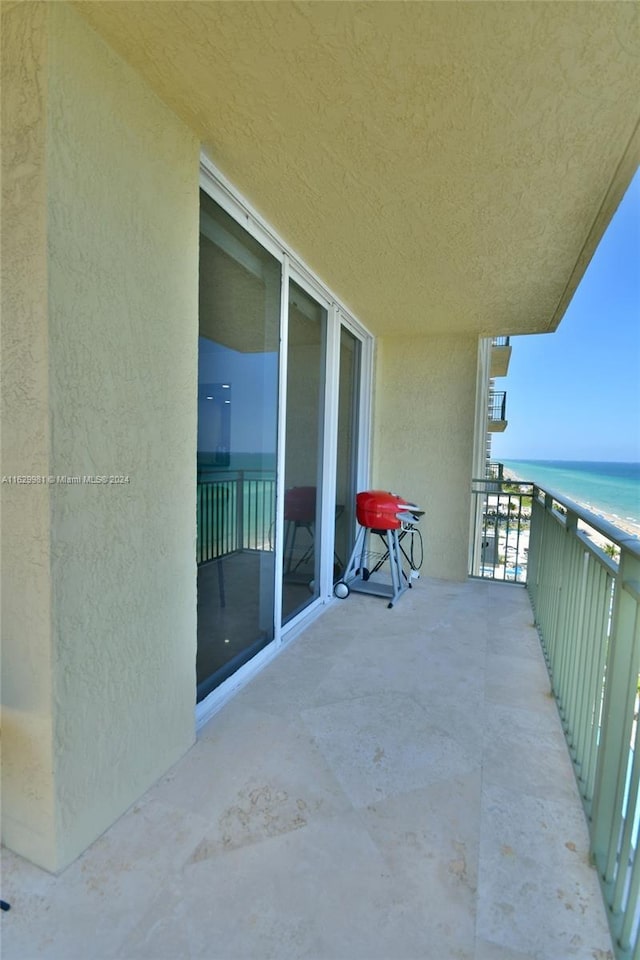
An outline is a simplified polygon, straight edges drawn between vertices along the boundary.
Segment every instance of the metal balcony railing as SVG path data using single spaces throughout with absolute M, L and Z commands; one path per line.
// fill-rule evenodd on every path
M 272 532 L 275 524 L 275 474 L 256 471 L 230 471 L 225 473 L 203 473 L 198 477 L 197 490 L 197 563 L 202 564 L 241 550 L 273 550 Z
M 489 393 L 488 412 L 488 418 L 490 422 L 506 421 L 506 391 L 493 391 Z
M 492 346 L 497 347 L 502 347 L 509 346 L 510 342 L 510 336 L 503 336 L 501 337 L 496 337 L 492 338 Z
M 639 756 L 638 699 L 640 660 L 640 541 L 554 493 L 536 488 L 533 503 L 528 588 L 549 671 L 590 827 L 592 854 L 600 879 L 618 958 L 640 957 L 640 857 L 638 851 L 640 764 Z M 582 523 L 608 540 L 606 552 L 597 547 L 582 528 Z
M 640 816 L 640 725 L 640 541 L 562 496 L 531 484 L 482 480 L 473 482 L 476 521 L 471 554 L 471 575 L 526 584 L 590 830 L 592 857 L 599 875 L 617 957 L 621 960 L 640 960 L 640 858 L 638 851 Z
M 526 583 L 529 535 L 531 519 L 532 484 L 500 480 L 500 464 L 489 464 L 496 478 L 474 480 L 472 484 L 472 496 L 475 519 L 475 524 L 470 563 L 470 574 L 487 579 Z

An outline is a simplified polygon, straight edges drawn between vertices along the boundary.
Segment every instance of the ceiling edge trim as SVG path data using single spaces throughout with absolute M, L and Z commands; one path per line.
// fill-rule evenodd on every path
M 551 333 L 558 327 L 616 210 L 624 195 L 640 163 L 640 117 L 639 117 L 616 168 L 589 230 L 568 280 L 546 330 Z

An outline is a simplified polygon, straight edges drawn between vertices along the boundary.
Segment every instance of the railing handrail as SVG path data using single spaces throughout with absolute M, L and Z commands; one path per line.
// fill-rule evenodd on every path
M 588 818 L 591 840 L 591 855 L 599 875 L 616 956 L 621 960 L 640 956 L 639 910 L 640 870 L 638 835 L 640 820 L 640 728 L 638 724 L 638 687 L 640 680 L 640 540 L 562 494 L 534 483 L 527 577 L 527 587 L 550 678 L 576 776 L 576 781 Z M 610 558 L 590 539 L 593 530 L 618 548 Z M 579 528 L 580 521 L 589 528 L 588 533 Z
M 606 538 L 629 552 L 635 557 L 640 559 L 640 538 L 624 530 L 605 518 L 572 500 L 566 495 L 530 480 L 518 480 L 504 477 L 500 479 L 487 477 L 472 478 L 471 485 L 484 484 L 488 487 L 486 492 L 490 494 L 498 483 L 503 487 L 532 487 L 532 496 L 537 496 L 538 492 L 550 498 Z M 473 492 L 479 493 L 484 491 L 477 490 Z
M 214 482 L 218 480 L 229 480 L 242 479 L 248 475 L 257 475 L 257 477 L 250 476 L 253 479 L 271 479 L 275 478 L 276 472 L 275 468 L 244 468 L 236 469 L 230 468 L 212 467 L 210 468 L 199 468 L 197 472 L 197 478 L 198 482 Z M 212 476 L 213 480 L 210 481 L 201 479 L 206 476 Z
M 539 491 L 547 496 L 575 515 L 609 540 L 628 551 L 640 560 L 640 539 L 618 527 L 606 519 L 592 512 L 588 509 L 573 501 L 563 494 L 532 482 L 534 492 Z M 507 483 L 517 482 L 508 480 Z M 524 484 L 526 481 L 517 481 Z
M 484 477 L 472 478 L 472 483 L 492 483 L 494 484 L 499 483 L 506 486 L 525 486 L 532 487 L 537 486 L 534 481 L 512 480 L 503 476 L 498 478 Z

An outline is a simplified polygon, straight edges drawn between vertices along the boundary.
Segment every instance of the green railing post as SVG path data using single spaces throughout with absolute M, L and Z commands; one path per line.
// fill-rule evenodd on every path
M 235 549 L 243 550 L 245 548 L 244 537 L 244 501 L 245 503 L 244 493 L 245 473 L 243 469 L 238 472 L 238 478 L 236 482 L 237 486 L 237 498 L 236 505 L 237 509 L 236 518 L 236 538 Z
M 587 605 L 587 583 L 589 571 L 589 554 L 585 551 L 580 551 L 578 557 L 575 590 L 575 609 L 574 613 L 575 621 L 576 657 L 578 669 L 573 671 L 570 695 L 575 713 L 576 721 L 569 731 L 568 743 L 572 755 L 579 769 L 582 765 L 583 755 L 578 746 L 582 739 L 584 716 L 584 680 L 587 674 L 586 663 L 588 653 L 584 627 L 585 617 L 585 609 Z
M 625 795 L 625 789 L 639 665 L 638 622 L 638 602 L 625 587 L 625 583 L 640 582 L 640 559 L 625 550 L 622 546 L 612 614 L 606 670 L 606 685 L 592 814 L 592 855 L 605 883 L 610 883 L 614 878 Z

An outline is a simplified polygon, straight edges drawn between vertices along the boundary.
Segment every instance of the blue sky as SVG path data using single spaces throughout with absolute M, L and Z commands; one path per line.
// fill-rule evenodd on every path
M 640 461 L 640 174 L 638 170 L 618 208 L 555 334 L 513 337 L 513 350 L 507 378 L 496 380 L 496 389 L 507 389 L 507 431 L 493 435 L 492 459 L 549 459 L 611 461 Z

